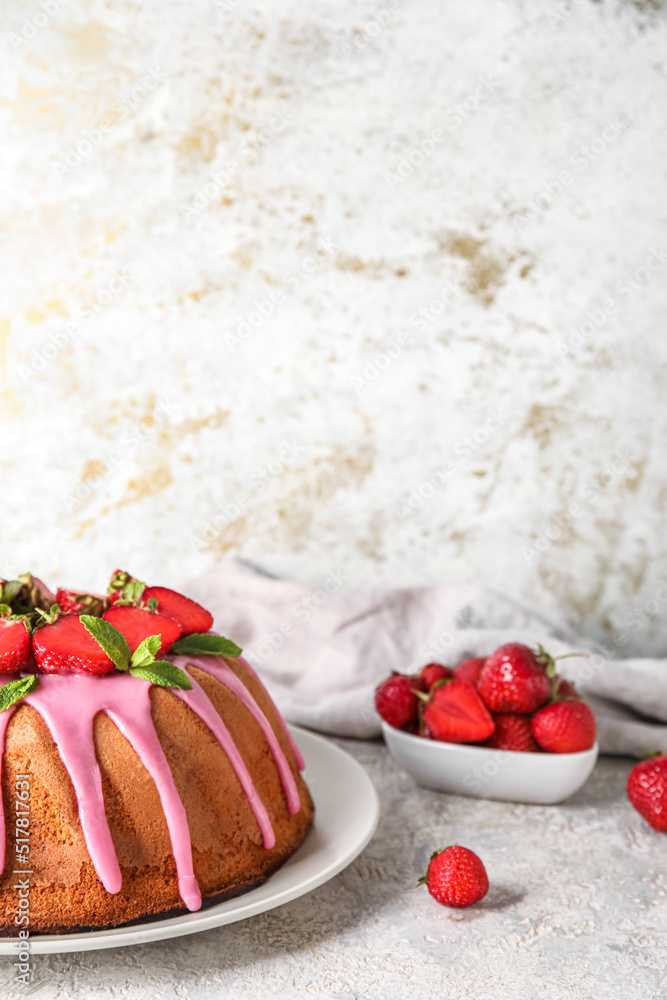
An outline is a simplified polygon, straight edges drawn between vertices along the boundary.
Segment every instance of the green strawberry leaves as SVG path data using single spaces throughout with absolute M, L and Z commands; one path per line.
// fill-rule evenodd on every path
M 194 633 L 177 640 L 171 647 L 171 653 L 195 655 L 239 656 L 243 650 L 230 640 L 210 633 Z
M 111 578 L 107 593 L 113 595 L 120 591 L 120 595 L 114 603 L 125 605 L 137 605 L 146 587 L 145 583 L 133 577 L 124 571 L 118 570 Z
M 168 661 L 156 660 L 155 656 L 161 647 L 161 638 L 159 634 L 146 637 L 132 654 L 124 635 L 106 620 L 87 615 L 80 615 L 80 621 L 112 661 L 117 669 L 153 683 L 159 686 L 179 688 L 185 690 L 191 689 L 192 685 L 186 673 Z
M 37 687 L 39 682 L 36 675 L 32 674 L 9 682 L 0 688 L 0 711 L 6 710 Z

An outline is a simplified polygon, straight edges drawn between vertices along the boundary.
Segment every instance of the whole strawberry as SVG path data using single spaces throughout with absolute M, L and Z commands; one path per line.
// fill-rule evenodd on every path
M 552 700 L 556 701 L 565 700 L 580 700 L 580 697 L 573 683 L 562 677 L 556 674 L 553 679 L 552 684 Z
M 438 680 L 448 679 L 453 677 L 454 673 L 450 668 L 437 663 L 429 663 L 420 671 L 419 678 L 423 683 L 425 690 L 429 690 Z
M 467 907 L 483 899 L 489 888 L 488 876 L 481 860 L 475 853 L 464 847 L 454 845 L 431 855 L 426 875 L 418 883 L 425 884 L 432 897 L 442 904 L 452 907 Z
M 484 702 L 491 711 L 504 713 L 508 712 L 530 714 L 546 703 L 550 694 L 550 681 L 542 664 L 538 661 L 537 654 L 524 645 L 517 643 L 509 643 L 498 648 L 486 661 L 481 671 L 477 685 L 477 689 Z
M 414 691 L 417 685 L 415 679 L 401 674 L 393 674 L 376 689 L 375 696 L 375 707 L 382 719 L 392 726 L 399 729 L 409 726 L 416 726 L 418 719 L 418 698 Z
M 476 657 L 464 661 L 456 667 L 454 673 L 457 679 L 470 683 L 476 686 L 478 682 L 481 671 L 486 661 L 486 657 Z
M 574 753 L 584 751 L 593 747 L 596 737 L 596 721 L 592 710 L 584 702 L 570 700 L 550 704 L 538 711 L 532 718 L 532 732 L 537 742 L 544 750 L 554 753 Z
M 626 788 L 628 797 L 633 806 L 654 829 L 660 832 L 667 832 L 667 756 L 660 755 L 640 762 L 632 770 L 629 775 Z
M 474 687 L 467 683 L 454 679 L 440 682 L 433 687 L 428 695 L 418 695 L 425 703 L 423 709 L 423 721 L 433 739 L 447 742 L 458 743 L 479 742 L 488 738 L 494 731 L 495 726 L 492 718 Z
M 508 713 L 493 713 L 492 717 L 495 724 L 495 730 L 491 737 L 483 743 L 487 747 L 516 752 L 540 752 L 540 748 L 532 733 L 530 716 Z

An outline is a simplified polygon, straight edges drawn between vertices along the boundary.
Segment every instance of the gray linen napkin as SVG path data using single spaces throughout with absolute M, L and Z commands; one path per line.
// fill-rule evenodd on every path
M 347 590 L 347 574 L 339 568 L 330 572 L 319 587 L 310 588 L 268 576 L 234 558 L 217 564 L 186 587 L 185 592 L 214 613 L 216 629 L 242 646 L 246 657 L 256 669 L 286 719 L 309 728 L 341 736 L 367 738 L 380 734 L 380 722 L 373 705 L 374 688 L 393 670 L 411 673 L 430 661 L 453 665 L 470 656 L 488 655 L 503 642 L 542 643 L 553 656 L 587 650 L 589 657 L 560 660 L 560 672 L 574 682 L 596 713 L 601 753 L 637 756 L 655 750 L 667 751 L 667 661 L 651 659 L 621 660 L 612 656 L 617 651 L 611 643 L 605 648 L 578 637 L 499 594 L 472 585 L 442 585 L 397 589 Z

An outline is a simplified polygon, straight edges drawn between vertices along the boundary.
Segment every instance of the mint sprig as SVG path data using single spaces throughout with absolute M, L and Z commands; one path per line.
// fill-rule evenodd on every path
M 162 646 L 162 638 L 160 634 L 152 635 L 145 638 L 132 653 L 123 634 L 106 620 L 87 615 L 81 615 L 80 619 L 87 630 L 112 661 L 117 669 L 153 683 L 159 686 L 190 690 L 192 685 L 186 673 L 169 661 L 157 660 L 154 658 Z
M 135 667 L 130 670 L 130 675 L 149 681 L 158 686 L 188 690 L 192 689 L 192 683 L 185 672 L 169 661 L 159 660 L 152 660 L 150 664 Z
M 33 674 L 9 682 L 0 688 L 0 711 L 6 710 L 37 687 L 39 682 L 38 677 Z
M 130 666 L 132 655 L 125 636 L 116 628 L 104 619 L 88 615 L 80 615 L 80 620 L 86 629 L 113 662 L 116 668 L 122 671 L 127 671 Z
M 147 637 L 141 642 L 131 657 L 131 665 L 134 667 L 142 667 L 154 662 L 161 645 L 161 637 L 159 634 Z
M 242 649 L 227 638 L 209 633 L 194 633 L 177 640 L 172 646 L 170 652 L 178 654 L 230 656 L 235 657 L 242 653 Z

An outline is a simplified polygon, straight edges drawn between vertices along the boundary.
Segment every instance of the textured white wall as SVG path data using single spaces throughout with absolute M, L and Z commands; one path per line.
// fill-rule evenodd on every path
M 633 650 L 664 651 L 665 505 L 666 232 L 665 227 L 665 12 L 653 4 L 487 0 L 273 3 L 268 0 L 71 2 L 42 17 L 39 6 L 6 0 L 0 12 L 3 186 L 0 251 L 4 277 L 0 319 L 2 520 L 0 573 L 30 568 L 55 583 L 98 588 L 117 564 L 153 581 L 178 584 L 226 553 L 239 553 L 272 571 L 313 582 L 344 566 L 352 584 L 467 580 L 485 583 L 599 637 L 619 625 Z

